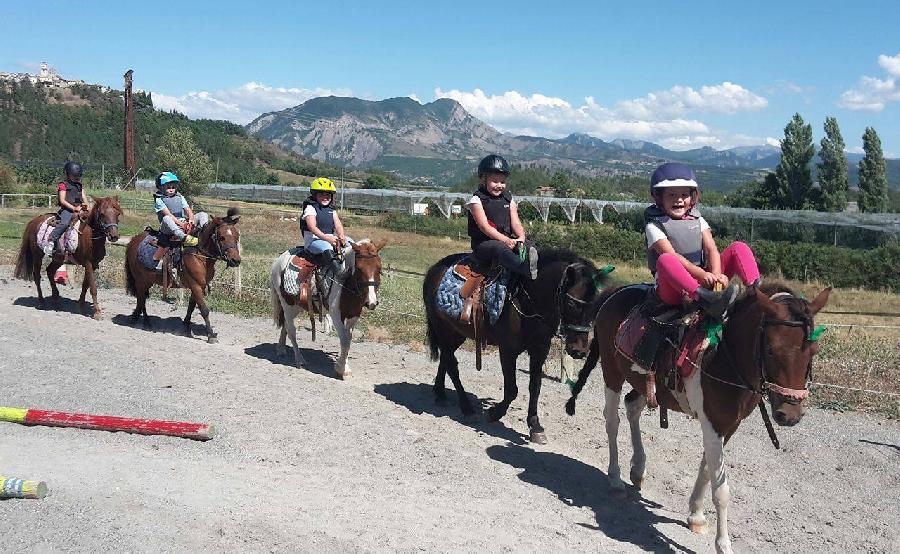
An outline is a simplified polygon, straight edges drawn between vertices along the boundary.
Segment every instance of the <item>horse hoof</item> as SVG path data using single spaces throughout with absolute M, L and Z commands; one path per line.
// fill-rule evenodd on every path
M 208 342 L 209 344 L 213 344 L 218 343 L 218 339 L 217 336 L 209 336 L 208 338 Z
M 576 402 L 576 397 L 573 396 L 566 402 L 565 407 L 566 412 L 569 416 L 573 416 L 575 414 Z
M 645 476 L 643 472 L 639 474 L 633 471 L 630 476 L 631 481 L 634 486 L 638 489 L 642 489 L 645 480 Z
M 706 534 L 708 531 L 708 524 L 705 516 L 702 516 L 695 518 L 691 515 L 688 519 L 688 526 L 691 532 L 697 534 Z
M 101 320 L 102 318 L 102 313 L 100 312 L 95 312 L 94 314 L 93 312 L 92 318 L 95 320 Z
M 351 371 L 346 371 L 343 373 L 339 373 L 338 376 L 341 380 L 346 380 L 351 379 L 353 375 Z
M 549 443 L 545 433 L 541 431 L 530 431 L 530 442 L 534 444 L 538 444 L 543 445 Z

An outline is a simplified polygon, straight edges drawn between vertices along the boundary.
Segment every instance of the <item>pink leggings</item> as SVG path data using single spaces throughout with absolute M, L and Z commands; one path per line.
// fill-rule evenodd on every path
M 669 253 L 663 253 L 657 261 L 657 288 L 661 300 L 667 304 L 680 306 L 685 296 L 696 300 L 696 291 L 700 285 L 683 266 L 676 255 Z M 722 272 L 730 278 L 737 275 L 745 285 L 749 285 L 758 279 L 760 275 L 754 255 L 749 246 L 739 241 L 731 244 L 721 254 Z

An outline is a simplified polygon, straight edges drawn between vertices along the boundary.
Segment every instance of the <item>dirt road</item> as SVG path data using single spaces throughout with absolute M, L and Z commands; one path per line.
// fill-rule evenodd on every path
M 93 551 L 487 551 L 712 551 L 712 535 L 692 535 L 686 527 L 687 501 L 701 451 L 698 423 L 673 414 L 669 431 L 660 430 L 653 414 L 643 419 L 649 460 L 646 486 L 623 501 L 612 498 L 605 476 L 607 457 L 601 412 L 601 383 L 596 378 L 580 397 L 579 414 L 570 419 L 563 411 L 568 389 L 549 377 L 544 381 L 540 412 L 551 444 L 533 447 L 524 440 L 526 397 L 520 396 L 503 423 L 463 422 L 456 405 L 435 407 L 429 390 L 436 366 L 423 354 L 384 344 L 355 343 L 351 351 L 352 381 L 342 382 L 331 377 L 337 341 L 327 336 L 313 345 L 303 331 L 308 369 L 294 369 L 275 354 L 276 333 L 269 320 L 213 314 L 220 343 L 176 336 L 183 310 L 157 301 L 148 307 L 159 328 L 157 333 L 131 327 L 127 317 L 135 304 L 120 291 L 101 290 L 105 319 L 98 322 L 74 313 L 74 301 L 65 299 L 60 311 L 36 309 L 33 286 L 12 279 L 9 267 L 0 270 L 0 405 L 214 423 L 220 435 L 204 443 L 174 438 L 0 424 L 0 474 L 47 481 L 52 494 L 43 500 L 0 500 L 0 541 L 8 550 Z M 728 518 L 737 552 L 900 552 L 900 423 L 860 414 L 811 410 L 799 427 L 779 430 L 783 451 L 773 450 L 756 415 L 746 422 L 728 448 L 733 503 Z M 487 403 L 501 396 L 501 378 L 494 355 L 483 372 L 475 373 L 471 357 L 463 353 L 462 375 L 468 390 Z M 623 462 L 631 455 L 624 428 L 620 436 Z M 520 391 L 527 392 L 526 375 L 520 374 Z M 76 289 L 64 289 L 64 297 L 76 298 Z

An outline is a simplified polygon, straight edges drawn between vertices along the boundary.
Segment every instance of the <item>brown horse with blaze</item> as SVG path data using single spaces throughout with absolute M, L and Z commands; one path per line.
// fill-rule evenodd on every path
M 96 277 L 95 273 L 106 254 L 106 241 L 115 242 L 119 239 L 118 223 L 124 212 L 119 204 L 118 196 L 97 199 L 79 230 L 77 250 L 67 255 L 73 262 L 85 268 L 81 294 L 78 301 L 79 312 L 84 313 L 86 292 L 90 288 L 93 305 L 93 317 L 98 320 L 101 316 L 101 310 L 97 297 Z M 44 303 L 40 273 L 44 251 L 38 246 L 37 239 L 39 227 L 54 214 L 43 214 L 31 220 L 26 226 L 15 266 L 15 277 L 26 280 L 33 280 L 37 288 L 39 302 L 42 307 Z M 54 279 L 55 271 L 66 262 L 66 254 L 56 253 L 47 268 L 47 274 L 52 292 L 52 300 L 55 306 L 59 305 L 60 294 Z
M 690 501 L 689 526 L 693 532 L 705 533 L 707 526 L 703 499 L 710 484 L 717 516 L 716 551 L 727 553 L 732 551 L 727 525 L 730 491 L 726 474 L 724 448 L 743 420 L 759 407 L 773 443 L 778 444 L 762 400 L 768 397 L 776 423 L 782 426 L 794 426 L 804 415 L 803 401 L 807 398 L 813 357 L 817 351 L 814 317 L 827 303 L 831 289 L 826 287 L 810 303 L 784 285 L 764 284 L 752 289 L 732 307 L 717 348 L 703 357 L 695 370 L 683 380 L 683 391 L 662 386 L 656 390 L 660 406 L 696 417 L 700 421 L 704 451 Z M 624 397 L 633 449 L 630 474 L 631 481 L 639 490 L 644 482 L 646 459 L 640 429 L 640 417 L 646 404 L 646 374 L 635 371 L 631 361 L 617 351 L 614 341 L 618 328 L 634 307 L 644 301 L 648 287 L 642 284 L 608 290 L 598 313 L 591 350 L 566 407 L 570 414 L 574 413 L 576 398 L 599 358 L 605 383 L 605 416 L 610 456 L 608 472 L 611 488 L 621 496 L 625 496 L 625 485 L 620 476 L 617 441 L 620 401 L 623 384 L 627 381 L 633 389 Z

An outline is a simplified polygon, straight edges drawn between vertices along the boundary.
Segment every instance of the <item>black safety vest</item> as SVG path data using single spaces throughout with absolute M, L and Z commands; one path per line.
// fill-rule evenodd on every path
M 67 202 L 73 205 L 81 205 L 84 203 L 82 194 L 83 190 L 83 184 L 79 182 L 72 182 L 67 180 L 61 183 L 65 186 L 66 193 L 65 198 Z
M 302 215 L 305 211 L 307 206 L 313 206 L 316 211 L 316 225 L 320 231 L 326 234 L 334 234 L 335 230 L 334 217 L 334 209 L 330 206 L 323 206 L 310 197 L 303 202 L 301 210 L 301 231 L 305 233 L 310 231 L 305 219 Z
M 693 218 L 677 220 L 671 218 L 658 206 L 654 205 L 647 208 L 644 213 L 645 222 L 659 228 L 664 233 L 676 252 L 695 265 L 702 267 L 706 266 L 705 254 L 702 247 L 702 239 L 700 219 L 701 215 L 695 206 L 687 213 Z M 650 271 L 655 274 L 659 253 L 648 244 L 647 251 L 647 258 Z
M 489 225 L 507 237 L 515 238 L 511 226 L 511 208 L 512 196 L 507 190 L 501 196 L 495 197 L 480 188 L 473 194 L 480 199 Z M 470 210 L 468 216 L 468 234 L 471 238 L 471 245 L 473 249 L 478 245 L 489 240 L 494 240 L 486 235 L 478 226 Z

